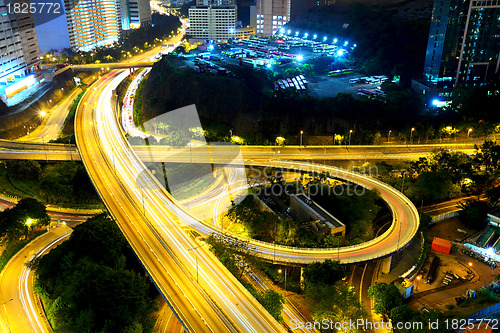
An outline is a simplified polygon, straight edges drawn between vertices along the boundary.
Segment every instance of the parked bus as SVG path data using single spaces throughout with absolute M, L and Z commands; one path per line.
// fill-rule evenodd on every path
M 436 276 L 440 262 L 440 258 L 436 256 L 435 256 L 428 271 L 426 279 L 426 283 L 429 284 L 433 282 Z
M 359 89 L 358 91 L 358 95 L 362 96 L 366 96 L 367 97 L 370 99 L 375 97 L 376 95 L 375 93 L 368 90 L 363 89 Z

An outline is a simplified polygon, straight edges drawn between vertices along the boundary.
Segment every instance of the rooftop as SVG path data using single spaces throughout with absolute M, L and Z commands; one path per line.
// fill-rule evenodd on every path
M 300 193 L 302 194 L 295 195 L 295 196 L 301 204 L 313 213 L 322 222 L 330 223 L 335 228 L 344 227 L 345 225 L 316 203 L 304 194 Z

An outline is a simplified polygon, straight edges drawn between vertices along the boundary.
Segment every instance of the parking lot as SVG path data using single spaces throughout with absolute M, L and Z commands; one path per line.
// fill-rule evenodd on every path
M 373 91 L 379 87 L 379 84 L 373 84 L 359 83 L 353 84 L 349 83 L 350 79 L 362 77 L 364 75 L 358 74 L 351 74 L 341 77 L 329 77 L 326 75 L 317 75 L 309 79 L 309 94 L 317 98 L 334 97 L 339 93 L 352 94 L 356 98 L 362 98 L 358 94 L 358 89 L 363 89 Z
M 197 72 L 215 75 L 232 76 L 231 72 L 224 70 L 224 64 L 241 65 L 256 68 L 277 68 L 281 70 L 296 66 L 296 64 L 306 64 L 314 58 L 321 57 L 334 61 L 336 57 L 348 57 L 353 47 L 339 47 L 331 45 L 329 49 L 326 44 L 312 46 L 310 40 L 308 45 L 304 40 L 292 39 L 285 41 L 281 40 L 261 41 L 261 39 L 252 39 L 252 41 L 259 44 L 250 43 L 250 40 L 245 41 L 236 41 L 231 44 L 215 45 L 208 45 L 206 50 L 196 50 L 188 56 L 182 58 L 185 64 Z M 368 94 L 375 93 L 380 86 L 380 82 L 371 84 L 362 82 L 350 83 L 351 79 L 364 77 L 360 74 L 347 74 L 330 77 L 325 73 L 312 76 L 304 75 L 309 83 L 307 87 L 309 94 L 317 98 L 334 97 L 340 93 L 350 94 L 356 98 L 364 98 L 358 94 L 360 89 L 368 91 Z M 327 51 L 318 52 L 317 47 L 326 47 Z M 337 55 L 338 51 L 342 51 L 342 55 Z M 378 91 L 379 97 L 382 92 Z M 364 96 L 370 98 L 375 96 Z

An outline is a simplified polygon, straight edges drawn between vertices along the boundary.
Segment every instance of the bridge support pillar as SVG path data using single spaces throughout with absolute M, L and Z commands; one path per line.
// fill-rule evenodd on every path
M 390 256 L 388 257 L 383 259 L 381 265 L 381 272 L 385 274 L 386 274 L 390 273 L 391 269 L 392 256 Z
M 304 280 L 303 273 L 304 267 L 301 266 L 300 269 L 300 284 L 299 282 L 301 290 L 304 290 Z

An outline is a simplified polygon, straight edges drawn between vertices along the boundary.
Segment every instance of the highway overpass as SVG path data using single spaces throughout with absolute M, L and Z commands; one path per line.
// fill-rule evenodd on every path
M 415 160 L 430 153 L 436 149 L 449 149 L 470 154 L 475 152 L 474 143 L 466 144 L 432 145 L 423 145 L 407 146 L 403 145 L 379 146 L 353 146 L 349 147 L 341 146 L 315 146 L 304 148 L 296 146 L 277 147 L 267 146 L 240 146 L 241 152 L 245 162 L 250 165 L 252 161 L 267 161 L 275 159 L 296 160 Z M 0 160 L 17 159 L 30 159 L 42 161 L 53 161 L 76 160 L 80 159 L 76 146 L 72 145 L 16 142 L 0 140 Z M 132 146 L 143 161 L 153 161 L 160 162 L 166 160 L 173 162 L 189 162 L 198 163 L 197 155 L 202 155 L 206 152 L 204 147 L 180 148 L 173 148 L 165 146 L 154 146 L 146 152 L 143 147 Z M 231 148 L 220 146 L 209 147 L 214 156 L 228 156 L 232 155 Z
M 68 66 L 76 71 L 85 71 L 106 70 L 122 69 L 133 68 L 140 68 L 149 67 L 153 66 L 154 62 L 148 61 L 134 61 L 130 62 L 106 63 L 94 64 L 72 65 Z
M 144 170 L 144 165 L 131 150 L 122 134 L 110 104 L 111 91 L 126 77 L 127 73 L 122 71 L 115 71 L 103 77 L 94 85 L 98 90 L 89 89 L 82 99 L 92 105 L 95 99 L 97 106 L 95 110 L 85 108 L 83 102 L 79 105 L 75 120 L 75 134 L 81 157 L 90 177 L 103 201 L 142 263 L 161 292 L 188 332 L 280 332 L 284 330 L 214 256 L 206 247 L 201 245 L 187 234 L 178 215 L 177 206 L 172 202 L 165 204 L 156 192 L 144 186 L 138 187 L 135 181 Z

